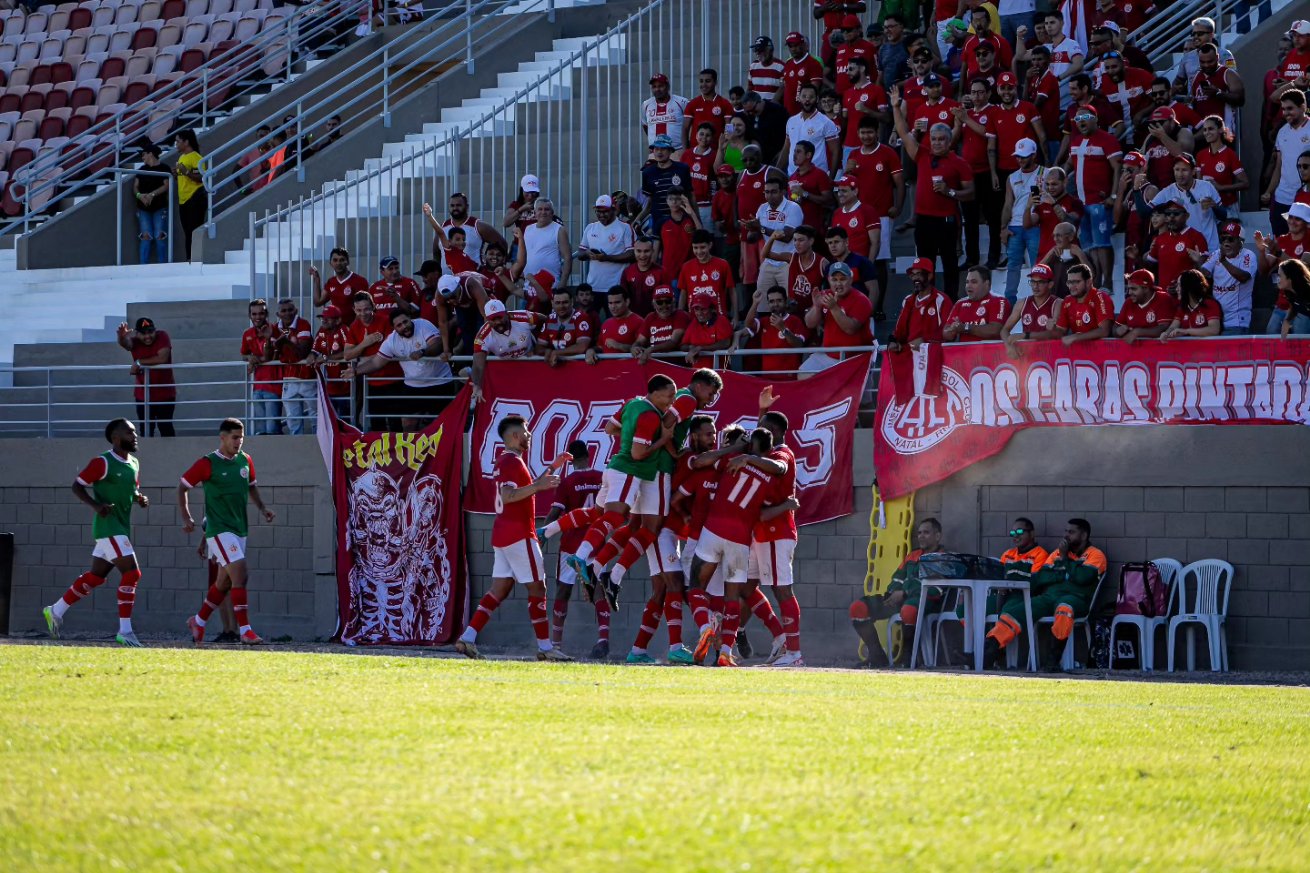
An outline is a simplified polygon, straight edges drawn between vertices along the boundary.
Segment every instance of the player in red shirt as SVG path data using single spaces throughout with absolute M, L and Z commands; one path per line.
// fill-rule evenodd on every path
M 1155 265 L 1160 287 L 1174 296 L 1178 296 L 1173 287 L 1175 280 L 1185 271 L 1193 267 L 1193 260 L 1189 252 L 1207 253 L 1208 246 L 1204 235 L 1194 228 L 1187 226 L 1188 216 L 1186 209 L 1181 203 L 1172 200 L 1157 206 L 1158 210 L 1165 216 L 1165 230 L 1156 235 L 1151 247 L 1143 259 L 1148 263 Z
M 676 308 L 676 294 L 670 286 L 661 286 L 655 290 L 654 297 L 655 312 L 647 316 L 633 347 L 633 354 L 641 364 L 645 364 L 651 355 L 679 351 L 682 347 L 682 338 L 691 321 L 691 316 L 684 310 Z
M 1099 340 L 1108 337 L 1114 322 L 1113 303 L 1108 294 L 1093 287 L 1091 268 L 1084 264 L 1078 263 L 1070 267 L 1066 274 L 1069 293 L 1062 303 L 1055 327 L 1063 332 L 1062 341 L 1066 346 L 1076 342 Z
M 586 355 L 588 363 L 596 364 L 598 354 L 630 353 L 645 324 L 645 319 L 630 310 L 630 295 L 626 288 L 620 285 L 610 289 L 606 299 L 611 316 L 601 324 L 598 345 L 588 349 Z
M 374 308 L 384 321 L 389 321 L 390 311 L 399 307 L 413 317 L 418 317 L 420 312 L 421 293 L 417 284 L 410 277 L 402 276 L 398 259 L 393 256 L 387 256 L 380 259 L 381 279 L 371 285 L 368 292 L 373 301 Z
M 744 326 L 738 333 L 734 347 L 743 345 L 750 340 L 757 340 L 759 349 L 768 350 L 795 349 L 803 347 L 808 337 L 807 329 L 801 318 L 788 312 L 788 293 L 776 287 L 766 290 L 758 289 L 747 313 Z M 801 354 L 783 355 L 759 355 L 759 364 L 748 369 L 759 371 L 770 378 L 794 378 L 801 364 Z M 767 311 L 762 319 L 759 312 L 762 296 L 767 304 Z
M 573 554 L 581 543 L 589 524 L 601 515 L 600 510 L 596 505 L 602 478 L 601 470 L 592 469 L 588 445 L 581 440 L 573 440 L 566 451 L 574 470 L 561 479 L 554 493 L 554 500 L 544 526 L 537 531 L 540 538 L 561 534 L 557 567 L 557 587 L 552 609 L 551 640 L 553 648 L 562 648 L 562 635 L 570 600 L 579 581 L 576 570 L 564 561 L 564 556 Z M 609 650 L 610 603 L 606 597 L 596 597 L 593 590 L 588 596 L 595 608 L 598 636 L 589 656 L 593 660 L 606 660 Z
M 813 294 L 820 290 L 830 262 L 816 251 L 817 231 L 810 225 L 800 225 L 793 234 L 794 252 L 777 255 L 772 252 L 773 237 L 766 244 L 766 254 L 788 261 L 788 282 L 784 292 L 790 309 L 795 312 L 802 313 L 809 308 Z M 760 292 L 771 290 L 758 288 L 751 309 L 758 307 L 760 299 Z
M 790 32 L 784 40 L 791 57 L 783 64 L 782 83 L 782 103 L 789 117 L 797 114 L 800 110 L 798 91 L 800 86 L 807 83 L 822 87 L 824 70 L 823 64 L 809 52 L 808 44 L 804 35 L 798 32 Z
M 922 342 L 942 342 L 943 330 L 953 304 L 950 298 L 931 284 L 935 269 L 933 263 L 924 257 L 915 260 L 906 272 L 914 290 L 905 298 L 897 321 L 888 344 L 889 351 L 896 352 L 907 346 L 917 350 Z
M 761 392 L 759 427 L 769 432 L 775 447 L 766 457 L 786 465 L 786 471 L 774 480 L 758 523 L 753 530 L 747 582 L 752 587 L 747 602 L 753 613 L 774 630 L 782 631 L 781 641 L 777 637 L 765 665 L 779 667 L 805 667 L 800 646 L 800 605 L 794 595 L 792 566 L 798 537 L 795 515 L 799 505 L 795 492 L 796 460 L 791 448 L 784 443 L 789 424 L 786 415 L 769 409 L 775 399 L 770 386 Z M 760 592 L 760 583 L 772 587 L 782 618 L 780 624 Z
M 1213 295 L 1211 280 L 1201 270 L 1189 269 L 1179 276 L 1177 284 L 1179 290 L 1180 302 L 1174 319 L 1161 338 L 1169 340 L 1181 337 L 1207 337 L 1220 335 L 1223 327 L 1223 313 L 1220 305 Z
M 1139 339 L 1160 337 L 1170 326 L 1175 317 L 1177 305 L 1174 299 L 1156 287 L 1155 278 L 1148 270 L 1140 269 L 1125 277 L 1125 300 L 1116 318 L 1112 334 L 1130 344 Z
M 713 358 L 709 353 L 728 349 L 732 345 L 733 335 L 732 321 L 718 311 L 718 298 L 710 291 L 700 291 L 692 296 L 691 303 L 692 322 L 687 327 L 682 338 L 682 349 L 686 354 L 687 366 L 708 367 L 713 366 Z
M 669 284 L 662 269 L 655 261 L 655 245 L 649 238 L 639 237 L 633 245 L 634 263 L 625 267 L 619 283 L 629 291 L 631 307 L 637 313 L 647 315 L 653 310 L 652 299 L 655 288 Z
M 699 228 L 691 234 L 691 248 L 692 258 L 684 263 L 678 273 L 678 284 L 680 296 L 680 308 L 687 308 L 690 301 L 699 293 L 712 293 L 717 301 L 717 312 L 730 319 L 738 310 L 737 292 L 731 266 L 726 261 L 712 255 L 714 237 L 709 231 Z
M 717 142 L 724 132 L 726 121 L 734 112 L 731 102 L 717 93 L 718 73 L 715 69 L 707 68 L 701 70 L 698 75 L 699 94 L 687 102 L 684 111 L 684 129 L 690 143 L 701 125 L 706 124 L 710 125 L 713 131 L 712 141 Z
M 507 415 L 497 424 L 497 433 L 504 446 L 495 467 L 496 510 L 491 539 L 494 555 L 491 587 L 482 598 L 468 625 L 456 642 L 456 651 L 474 659 L 482 658 L 476 643 L 478 634 L 485 626 L 493 613 L 518 582 L 527 588 L 529 615 L 537 641 L 537 660 L 565 661 L 572 660 L 551 643 L 542 555 L 535 528 L 535 494 L 554 488 L 559 484 L 559 477 L 549 470 L 533 481 L 524 457 L 531 447 L 531 433 L 523 416 Z
M 308 270 L 313 286 L 315 306 L 335 305 L 341 313 L 342 324 L 348 327 L 354 318 L 353 301 L 355 294 L 369 291 L 369 283 L 364 277 L 354 273 L 350 268 L 350 253 L 344 248 L 332 248 L 329 257 L 329 263 L 334 273 L 326 282 L 322 281 L 320 273 L 316 266 L 310 265 Z
M 1001 339 L 1002 329 L 1010 314 L 1010 305 L 1006 299 L 992 294 L 992 275 L 990 270 L 982 266 L 974 265 L 967 271 L 965 281 L 966 297 L 955 302 L 943 328 L 943 339 L 948 342 L 972 342 Z

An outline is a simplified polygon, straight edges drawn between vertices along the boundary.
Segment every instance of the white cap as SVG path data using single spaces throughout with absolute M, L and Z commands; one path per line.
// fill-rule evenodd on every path
M 612 196 L 608 195 L 601 195 L 596 200 L 594 206 L 597 208 L 601 208 L 610 209 L 614 208 Z
M 1289 32 L 1296 35 L 1306 36 L 1310 36 L 1310 20 L 1296 20 L 1291 26 Z
M 1297 202 L 1290 207 L 1288 212 L 1284 213 L 1284 218 L 1294 217 L 1310 223 L 1310 204 L 1302 202 Z
M 520 187 L 522 191 L 540 193 L 540 182 L 537 176 L 532 174 L 525 174 L 520 181 Z
M 1014 148 L 1016 156 L 1021 157 L 1026 157 L 1036 155 L 1038 150 L 1037 145 L 1032 139 L 1024 138 L 1016 142 Z
M 460 282 L 459 278 L 453 275 L 442 275 L 438 281 L 438 291 L 444 294 L 454 292 L 459 289 Z
M 507 310 L 504 304 L 500 300 L 492 299 L 485 304 L 484 311 L 484 317 L 489 318 L 498 315 L 505 314 Z

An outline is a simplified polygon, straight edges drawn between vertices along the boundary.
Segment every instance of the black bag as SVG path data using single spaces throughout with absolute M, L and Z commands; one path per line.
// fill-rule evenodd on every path
M 1005 578 L 1004 567 L 1000 561 L 994 558 L 969 554 L 945 552 L 922 555 L 919 560 L 919 579 L 926 581 L 934 579 L 970 579 L 999 580 Z

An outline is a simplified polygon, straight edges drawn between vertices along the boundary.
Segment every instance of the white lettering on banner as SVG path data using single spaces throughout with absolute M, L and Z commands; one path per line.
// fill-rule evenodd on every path
M 489 427 L 483 437 L 478 459 L 482 477 L 488 480 L 494 480 L 496 460 L 503 447 L 503 443 L 497 433 L 497 426 L 502 419 L 510 415 L 520 415 L 528 422 L 531 430 L 533 407 L 531 402 L 513 399 L 498 398 L 493 401 Z
M 551 401 L 539 415 L 531 401 L 517 399 L 497 398 L 492 405 L 488 427 L 482 438 L 479 462 L 482 478 L 494 480 L 496 458 L 504 446 L 497 433 L 498 423 L 507 415 L 520 415 L 526 420 L 533 437 L 529 455 L 525 460 L 534 477 L 544 473 L 549 463 L 567 450 L 568 443 L 576 439 L 595 447 L 595 463 L 602 468 L 615 449 L 615 440 L 604 432 L 604 423 L 619 412 L 624 403 L 616 401 L 593 401 L 584 408 L 578 401 L 562 399 Z
M 943 440 L 957 427 L 970 421 L 972 402 L 966 381 L 952 369 L 942 369 L 942 393 L 936 396 L 918 395 L 903 406 L 892 400 L 883 419 L 883 438 L 900 454 L 915 454 L 925 451 Z
M 808 411 L 800 428 L 793 429 L 791 433 L 797 445 L 804 450 L 817 449 L 817 459 L 812 463 L 809 454 L 797 453 L 796 464 L 796 484 L 800 488 L 827 484 L 835 468 L 837 424 L 849 414 L 851 403 L 849 398 L 819 409 Z

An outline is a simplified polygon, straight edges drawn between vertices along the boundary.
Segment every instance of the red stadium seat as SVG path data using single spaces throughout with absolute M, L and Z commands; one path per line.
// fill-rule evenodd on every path
M 72 88 L 70 87 L 71 83 L 62 83 L 54 86 L 46 95 L 45 107 L 48 111 L 65 108 L 69 107 Z
M 64 136 L 66 128 L 66 119 L 48 112 L 46 116 L 42 121 L 38 127 L 37 137 L 44 140 L 48 140 Z M 58 110 L 62 112 L 67 110 Z
M 186 4 L 185 0 L 165 0 L 161 9 L 159 17 L 167 21 L 174 18 L 179 18 L 185 16 L 186 12 Z
M 53 81 L 53 73 L 52 66 L 48 64 L 39 64 L 32 69 L 28 83 L 29 85 L 46 84 L 51 84 Z
M 87 115 L 78 112 L 72 116 L 68 121 L 65 128 L 65 135 L 70 137 L 76 137 L 91 127 L 94 119 Z
M 158 39 L 158 33 L 154 28 L 141 27 L 133 36 L 131 47 L 134 52 L 144 48 L 156 47 Z
M 80 6 L 70 12 L 69 19 L 68 28 L 74 31 L 93 26 L 93 15 L 91 9 Z
M 207 58 L 207 53 L 206 46 L 203 45 L 188 49 L 183 52 L 179 66 L 180 70 L 184 73 L 190 73 L 203 65 Z
M 101 65 L 99 73 L 99 79 L 106 80 L 125 75 L 126 71 L 126 65 L 125 61 L 122 57 L 112 56 L 104 61 Z
M 0 96 L 0 113 L 19 112 L 22 98 L 19 94 L 12 91 L 8 91 Z
M 65 61 L 59 61 L 50 65 L 51 73 L 51 82 L 57 84 L 74 81 L 75 75 L 72 64 Z
M 102 83 L 98 78 L 83 83 L 79 83 L 72 93 L 70 99 L 69 106 L 75 110 L 85 107 L 92 107 L 96 106 L 97 95 Z
M 45 107 L 45 92 L 34 88 L 29 88 L 20 101 L 19 111 L 25 113 L 35 110 L 43 110 Z

